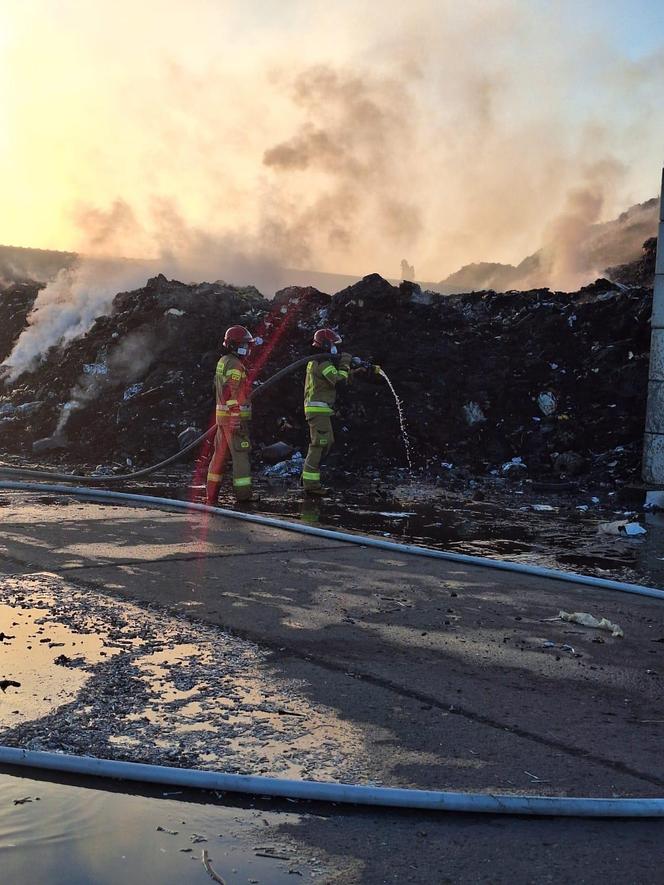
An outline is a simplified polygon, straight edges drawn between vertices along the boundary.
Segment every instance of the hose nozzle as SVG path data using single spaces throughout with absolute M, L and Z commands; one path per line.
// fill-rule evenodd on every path
M 380 366 L 362 358 L 356 356 L 351 359 L 351 367 L 354 369 L 362 369 L 371 375 L 378 375 L 382 372 Z

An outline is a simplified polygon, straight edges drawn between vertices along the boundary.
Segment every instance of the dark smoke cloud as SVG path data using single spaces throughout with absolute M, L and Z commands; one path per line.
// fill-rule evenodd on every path
M 319 64 L 299 74 L 291 85 L 291 97 L 302 118 L 297 131 L 292 137 L 267 149 L 262 157 L 264 165 L 283 178 L 283 190 L 263 226 L 278 249 L 301 261 L 321 251 L 341 254 L 369 226 L 379 235 L 384 234 L 397 246 L 409 246 L 421 232 L 422 218 L 418 203 L 402 193 L 404 159 L 411 146 L 409 130 L 416 128 L 416 110 L 406 81 L 368 74 L 360 76 L 356 72 L 336 70 Z M 319 187 L 295 206 L 287 200 L 294 177 L 304 172 L 321 177 Z

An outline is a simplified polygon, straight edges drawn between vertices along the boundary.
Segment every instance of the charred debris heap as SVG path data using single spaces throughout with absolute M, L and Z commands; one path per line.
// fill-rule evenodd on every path
M 0 450 L 33 459 L 32 442 L 53 435 L 65 403 L 75 401 L 64 430 L 66 446 L 49 457 L 61 463 L 148 465 L 178 450 L 178 436 L 188 427 L 204 430 L 213 419 L 212 378 L 224 327 L 241 322 L 267 339 L 253 359 L 265 360 L 258 377 L 263 379 L 308 352 L 312 331 L 321 324 L 340 327 L 348 351 L 384 365 L 403 401 L 417 469 L 432 477 L 454 473 L 462 477 L 496 473 L 514 478 L 586 477 L 603 483 L 639 479 L 648 369 L 654 244 L 649 241 L 639 262 L 611 270 L 612 280 L 601 279 L 573 294 L 543 290 L 497 293 L 492 291 L 446 296 L 423 291 L 409 282 L 396 287 L 374 273 L 331 297 L 313 288 L 289 287 L 268 301 L 253 287 L 238 288 L 221 282 L 187 285 L 158 275 L 137 291 L 117 294 L 110 315 L 98 318 L 88 333 L 63 349 L 52 348 L 38 368 L 0 391 Z M 382 383 L 356 382 L 340 402 L 337 465 L 357 474 L 403 466 L 404 454 L 393 400 Z M 256 403 L 252 430 L 257 450 L 280 439 L 301 448 L 306 442 L 300 376 L 292 376 Z M 24 326 L 39 287 L 25 282 L 6 286 L 0 295 L 0 359 L 6 358 Z

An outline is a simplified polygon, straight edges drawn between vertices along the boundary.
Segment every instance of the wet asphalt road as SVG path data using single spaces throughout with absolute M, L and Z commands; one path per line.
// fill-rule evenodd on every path
M 310 702 L 327 705 L 364 734 L 363 777 L 387 784 L 430 788 L 580 795 L 662 795 L 664 780 L 661 759 L 664 611 L 658 602 L 475 568 L 422 560 L 198 516 L 62 501 L 47 503 L 13 496 L 3 511 L 0 569 L 10 575 L 47 570 L 93 593 L 106 593 L 190 618 L 193 582 L 197 618 L 253 640 L 269 653 L 269 668 L 296 681 Z M 340 810 L 332 814 L 283 824 L 283 832 L 325 860 L 321 882 L 660 882 L 664 848 L 660 822 L 546 821 Z M 552 619 L 560 609 L 589 611 L 621 624 L 624 640 Z

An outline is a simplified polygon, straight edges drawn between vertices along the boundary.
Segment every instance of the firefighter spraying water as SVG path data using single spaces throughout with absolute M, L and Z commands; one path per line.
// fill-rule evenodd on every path
M 321 483 L 321 462 L 333 446 L 334 438 L 332 423 L 339 384 L 345 384 L 355 375 L 385 378 L 395 397 L 409 466 L 412 467 L 403 411 L 390 380 L 380 366 L 356 356 L 337 352 L 342 340 L 338 332 L 329 328 L 318 329 L 313 336 L 313 346 L 317 352 L 302 358 L 281 369 L 257 387 L 252 389 L 247 362 L 253 347 L 263 343 L 262 338 L 254 337 L 245 326 L 235 325 L 227 329 L 222 344 L 226 351 L 217 362 L 214 379 L 215 402 L 215 422 L 213 426 L 187 444 L 178 452 L 155 464 L 127 473 L 106 472 L 87 475 L 0 465 L 0 476 L 17 475 L 91 484 L 125 482 L 154 474 L 199 448 L 205 442 L 214 439 L 213 450 L 207 469 L 205 502 L 213 507 L 217 504 L 226 460 L 229 454 L 232 462 L 232 485 L 236 501 L 245 504 L 252 496 L 250 425 L 253 399 L 264 394 L 296 370 L 306 365 L 304 411 L 309 430 L 310 442 L 302 473 L 302 482 L 306 495 L 323 496 L 325 491 Z
M 338 354 L 338 347 L 342 342 L 341 336 L 331 328 L 320 328 L 314 334 L 312 344 L 315 349 L 321 351 L 329 356 L 319 361 L 310 361 L 307 366 L 304 390 L 304 411 L 310 434 L 310 442 L 302 474 L 302 482 L 306 494 L 320 496 L 326 494 L 321 482 L 321 462 L 330 451 L 334 442 L 334 435 L 331 421 L 337 396 L 337 385 L 348 383 L 351 373 L 368 372 L 380 373 L 380 368 L 343 352 Z

